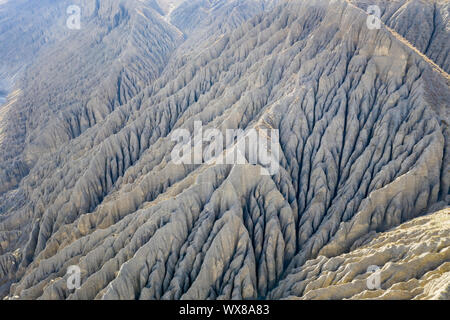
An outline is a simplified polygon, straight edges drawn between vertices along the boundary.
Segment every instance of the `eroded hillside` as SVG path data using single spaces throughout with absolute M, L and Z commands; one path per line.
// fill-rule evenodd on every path
M 448 15 L 434 21 L 437 31 L 423 34 L 431 44 L 424 47 L 421 40 L 403 32 L 407 8 L 382 7 L 394 12 L 377 31 L 367 29 L 367 12 L 348 1 L 218 1 L 193 1 L 166 9 L 159 1 L 96 1 L 91 29 L 79 32 L 44 48 L 24 73 L 14 110 L 3 117 L 5 137 L 1 142 L 0 182 L 0 296 L 19 299 L 187 299 L 310 298 L 448 298 L 448 273 L 449 249 L 448 209 L 429 216 L 413 219 L 449 205 L 449 158 L 448 114 L 450 98 L 448 60 L 448 32 L 438 26 L 448 25 Z M 170 135 L 182 127 L 194 135 L 195 122 L 200 120 L 205 128 L 251 130 L 278 129 L 279 170 L 274 175 L 260 175 L 262 164 L 175 164 L 170 156 L 175 144 Z M 382 266 L 382 288 L 372 292 L 365 287 L 367 265 Z M 67 288 L 67 267 L 78 264 L 82 272 L 82 287 L 74 291 Z M 70 59 L 79 80 L 72 84 L 70 74 L 55 72 Z M 448 2 L 436 1 L 438 8 L 448 8 Z M 227 152 L 233 148 L 234 140 L 227 145 Z M 71 51 L 62 49 L 70 41 Z

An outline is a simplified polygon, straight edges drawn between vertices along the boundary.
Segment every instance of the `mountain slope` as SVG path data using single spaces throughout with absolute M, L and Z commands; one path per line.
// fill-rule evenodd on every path
M 449 76 L 384 24 L 380 30 L 367 30 L 367 13 L 344 1 L 292 1 L 266 10 L 265 3 L 259 3 L 260 13 L 252 18 L 247 5 L 232 1 L 219 3 L 211 9 L 223 13 L 235 10 L 240 19 L 205 22 L 198 33 L 183 31 L 186 42 L 175 46 L 159 75 L 122 100 L 115 97 L 115 106 L 69 137 L 47 148 L 35 143 L 27 144 L 26 152 L 34 162 L 16 189 L 7 188 L 0 200 L 0 283 L 3 296 L 25 299 L 157 299 L 280 298 L 308 293 L 303 287 L 319 288 L 316 278 L 302 275 L 302 271 L 334 258 L 347 264 L 348 254 L 365 254 L 364 248 L 357 249 L 368 233 L 383 232 L 448 203 L 448 106 L 450 99 Z M 220 164 L 176 165 L 171 158 L 174 143 L 170 134 L 183 127 L 194 134 L 194 121 L 202 121 L 205 128 L 250 130 L 279 129 L 280 170 L 270 177 L 259 174 L 263 164 L 225 165 Z M 82 287 L 75 291 L 67 290 L 66 272 L 69 265 L 79 265 L 82 271 Z M 170 34 L 181 28 L 175 8 L 168 23 L 155 13 Z M 443 250 L 431 269 L 446 268 L 447 251 Z M 442 229 L 443 244 L 449 239 L 448 230 Z M 94 102 L 91 110 L 102 110 L 101 103 Z M 353 297 L 362 292 L 352 289 L 347 297 Z M 49 87 L 43 97 L 58 89 Z M 227 152 L 231 152 L 234 141 L 227 145 Z M 45 144 L 53 138 L 43 136 Z
M 436 63 L 449 74 L 450 66 L 449 47 L 445 44 L 450 42 L 450 35 L 448 30 L 450 29 L 450 5 L 449 1 L 443 0 L 382 0 L 378 1 L 356 0 L 351 0 L 352 3 L 365 10 L 371 5 L 375 5 L 379 6 L 381 13 L 381 19 L 386 25 L 395 30 L 419 50 Z
M 272 298 L 279 297 L 283 295 L 293 299 L 300 295 L 304 299 L 433 299 L 439 299 L 446 300 L 450 299 L 450 210 L 446 209 L 408 222 L 388 232 L 369 237 L 365 244 L 348 253 L 328 259 L 322 256 L 314 260 L 310 260 L 298 273 L 292 273 L 287 281 L 276 290 Z M 368 290 L 367 283 L 371 274 L 367 272 L 368 268 L 376 265 L 383 266 L 379 272 L 380 278 L 380 288 L 373 291 Z M 293 286 L 287 289 L 286 284 Z
M 157 14 L 141 2 L 131 1 L 115 1 L 97 2 L 93 8 L 91 2 L 83 4 L 83 27 L 79 30 L 70 30 L 64 27 L 66 6 L 70 5 L 68 1 L 60 1 L 56 7 L 53 1 L 47 1 L 43 3 L 27 2 L 25 8 L 19 6 L 16 10 L 24 13 L 15 17 L 15 20 L 28 19 L 27 13 L 34 8 L 46 16 L 62 16 L 53 26 L 42 26 L 43 38 L 49 38 L 49 44 L 45 44 L 39 50 L 31 66 L 27 67 L 16 84 L 22 93 L 8 117 L 7 130 L 10 134 L 6 136 L 2 144 L 2 155 L 0 163 L 3 169 L 0 178 L 2 185 L 0 193 L 17 186 L 10 178 L 22 177 L 32 167 L 39 156 L 77 136 L 116 108 L 130 99 L 159 75 L 174 49 L 183 40 L 178 30 L 165 24 Z M 2 51 L 8 56 L 21 57 L 24 68 L 29 58 L 12 44 L 11 51 Z M 14 28 L 2 33 L 2 38 L 10 40 L 13 36 L 22 38 L 23 31 Z M 23 51 L 34 53 L 26 43 L 18 40 L 12 43 L 23 43 Z M 11 163 L 19 163 L 22 170 L 18 171 L 10 167 Z M 61 30 L 68 30 L 68 34 L 57 34 Z M 38 43 L 31 34 L 33 46 Z M 21 25 L 17 20 L 10 23 Z M 10 66 L 7 59 L 5 66 Z

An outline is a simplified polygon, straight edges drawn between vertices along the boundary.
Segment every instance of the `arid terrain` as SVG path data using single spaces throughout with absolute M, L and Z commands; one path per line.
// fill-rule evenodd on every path
M 450 299 L 450 24 L 450 0 L 194 0 L 0 0 L 0 299 L 432 299 Z M 222 150 L 207 158 L 218 139 L 229 130 L 264 137 L 244 151 L 235 163 L 220 161 L 220 154 L 232 156 L 244 138 L 225 139 Z M 180 132 L 194 136 L 209 131 L 217 137 L 183 145 L 194 147 L 194 161 L 178 163 L 172 157 L 178 145 L 173 136 Z M 77 266 L 81 272 L 80 287 L 68 288 L 68 267 Z M 68 9 L 72 4 L 80 8 L 79 28 L 70 28 Z M 273 141 L 265 158 L 254 159 L 252 151 Z M 276 161 L 275 171 L 267 171 L 267 160 Z

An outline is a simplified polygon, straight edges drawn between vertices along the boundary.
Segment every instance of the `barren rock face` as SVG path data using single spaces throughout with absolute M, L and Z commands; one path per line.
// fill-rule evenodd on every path
M 15 82 L 15 91 L 0 109 L 0 297 L 24 299 L 205 299 L 358 298 L 449 299 L 449 209 L 431 213 L 449 205 L 449 57 L 448 1 L 374 1 L 382 9 L 380 29 L 369 29 L 365 1 L 245 1 L 108 1 L 87 2 L 81 30 L 64 30 L 64 18 L 59 24 L 42 18 L 42 33 L 0 51 L 0 71 Z M 194 137 L 198 123 L 221 134 L 233 128 L 244 133 L 278 131 L 276 144 L 269 150 L 269 157 L 277 159 L 277 171 L 262 175 L 265 162 L 251 162 L 251 152 L 243 153 L 243 163 L 222 163 L 216 159 L 205 161 L 214 142 L 202 141 L 202 160 L 188 165 L 173 162 L 174 134 L 181 128 Z M 25 13 L 33 1 L 21 1 L 0 6 L 0 47 L 8 36 L 20 38 L 20 30 L 8 27 L 5 12 L 22 8 L 20 19 L 30 19 Z M 69 290 L 67 268 L 76 265 L 81 269 L 81 288 Z M 37 6 L 50 15 L 66 8 L 68 3 L 47 1 Z M 233 139 L 225 144 L 224 154 L 230 154 L 238 142 Z M 375 266 L 381 269 L 372 275 L 367 268 Z M 12 52 L 24 52 L 16 62 Z M 414 19 L 429 21 L 427 28 Z
M 272 294 L 272 298 L 278 298 L 283 297 L 307 299 L 436 299 L 450 299 L 450 210 L 446 209 L 405 223 L 391 231 L 370 236 L 355 249 L 348 253 L 330 258 L 326 258 L 322 256 L 308 262 L 296 272 L 292 272 L 287 278 Z M 379 287 L 372 291 L 367 289 L 373 275 L 365 271 L 372 266 L 379 266 Z
M 354 0 L 350 1 L 365 11 L 371 4 L 380 6 L 381 18 L 385 25 L 395 30 L 415 47 L 440 66 L 444 70 L 448 73 L 450 70 L 450 62 L 449 49 L 448 45 L 442 45 L 450 42 L 450 37 L 449 33 L 450 25 L 450 5 L 449 1 L 443 0 L 434 0 L 430 1 L 418 0 Z

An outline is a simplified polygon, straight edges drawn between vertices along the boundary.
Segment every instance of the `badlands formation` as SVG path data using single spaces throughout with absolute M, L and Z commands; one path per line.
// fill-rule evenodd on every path
M 278 0 L 200 0 L 178 1 L 152 0 L 79 0 L 82 10 L 81 29 L 66 29 L 66 9 L 72 1 L 19 0 L 0 4 L 0 77 L 8 86 L 8 99 L 0 108 L 0 299 L 450 299 L 450 146 L 449 142 L 450 2 L 446 0 Z M 272 175 L 260 175 L 262 163 L 230 164 L 175 164 L 170 157 L 176 143 L 170 136 L 179 128 L 193 133 L 198 120 L 206 129 L 279 130 L 279 170 Z M 81 288 L 69 290 L 67 268 L 75 265 L 81 269 Z M 370 4 L 381 9 L 381 28 L 368 28 Z M 379 277 L 375 287 L 368 286 L 374 275 Z M 378 267 L 375 273 L 367 272 L 373 265 Z M 231 150 L 234 140 L 225 147 Z

